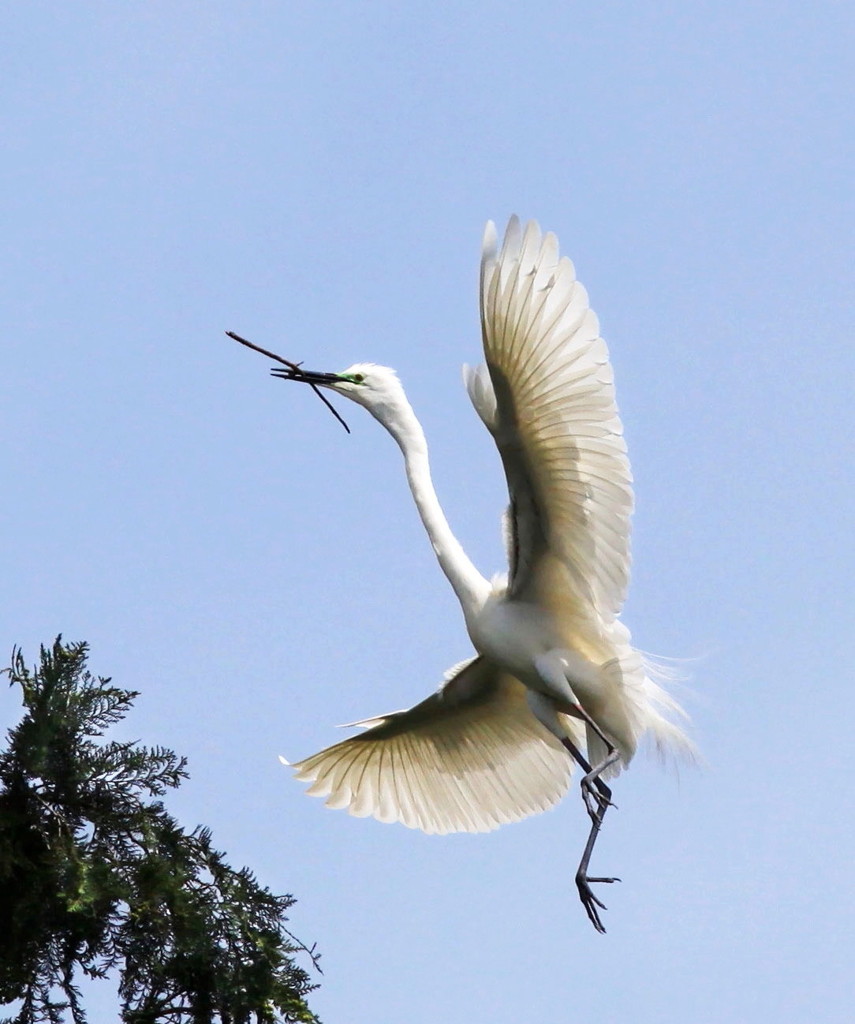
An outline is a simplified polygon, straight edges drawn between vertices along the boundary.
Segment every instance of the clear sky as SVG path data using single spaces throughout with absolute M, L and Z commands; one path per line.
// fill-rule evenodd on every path
M 849 1021 L 855 999 L 852 770 L 853 411 L 852 14 L 847 3 L 309 3 L 14 3 L 4 13 L 2 108 L 3 543 L 0 650 L 21 644 L 30 658 L 58 633 L 92 643 L 91 669 L 142 692 L 124 733 L 189 755 L 192 778 L 169 802 L 184 824 L 207 823 L 234 864 L 248 863 L 269 887 L 297 895 L 291 927 L 323 950 L 325 975 L 312 1003 L 328 1024 L 506 1024 L 628 1020 L 636 1024 Z M 686 701 L 708 766 L 675 779 L 641 756 L 618 783 L 594 867 L 624 880 L 607 892 L 606 937 L 594 934 L 571 880 L 588 824 L 576 790 L 554 811 L 488 835 L 432 837 L 331 811 L 304 796 L 276 755 L 297 759 L 340 737 L 333 725 L 417 702 L 470 650 L 458 609 L 413 510 L 395 444 L 365 412 L 347 404 L 350 438 L 307 390 L 268 379 L 268 362 L 223 338 L 227 328 L 315 369 L 338 370 L 363 359 L 396 366 L 428 433 L 439 495 L 464 546 L 487 575 L 504 565 L 498 520 L 505 500 L 500 462 L 464 394 L 458 366 L 478 360 L 477 267 L 483 221 L 516 212 L 556 232 L 588 290 L 610 346 L 637 489 L 633 582 L 624 616 L 644 650 L 693 660 Z M 15 694 L 0 689 L 0 720 L 11 724 L 21 713 Z

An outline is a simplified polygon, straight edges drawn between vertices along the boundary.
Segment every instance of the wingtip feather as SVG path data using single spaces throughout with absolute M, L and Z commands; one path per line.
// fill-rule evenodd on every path
M 382 724 L 356 737 L 341 742 L 292 766 L 298 780 L 311 782 L 306 794 L 326 798 L 327 806 L 388 823 L 396 821 L 432 834 L 487 831 L 550 807 L 562 797 L 569 783 L 570 761 L 560 744 L 542 728 L 527 707 L 522 686 L 477 658 L 463 663 L 442 689 L 408 711 L 385 717 Z

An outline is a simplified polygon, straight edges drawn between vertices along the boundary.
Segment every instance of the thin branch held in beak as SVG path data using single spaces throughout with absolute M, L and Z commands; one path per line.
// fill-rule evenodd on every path
M 225 331 L 226 335 L 237 342 L 274 360 L 287 367 L 290 372 L 287 376 L 283 374 L 286 379 L 292 379 L 309 383 L 312 389 L 349 434 L 351 433 L 349 426 L 316 384 L 306 379 L 300 368 L 301 364 L 290 361 L 253 343 L 231 331 Z

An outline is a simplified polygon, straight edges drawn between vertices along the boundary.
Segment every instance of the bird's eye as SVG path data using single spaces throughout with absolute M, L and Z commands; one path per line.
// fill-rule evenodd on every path
M 352 377 L 353 382 L 360 383 L 364 383 L 364 375 L 360 373 L 356 373 Z

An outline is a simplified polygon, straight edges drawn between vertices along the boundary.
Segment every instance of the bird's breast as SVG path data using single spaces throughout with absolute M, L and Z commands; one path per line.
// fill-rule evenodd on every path
M 480 653 L 523 682 L 532 685 L 537 678 L 535 659 L 561 646 L 560 634 L 547 611 L 534 605 L 501 597 L 489 599 L 479 614 L 469 624 L 470 636 L 475 647 Z

